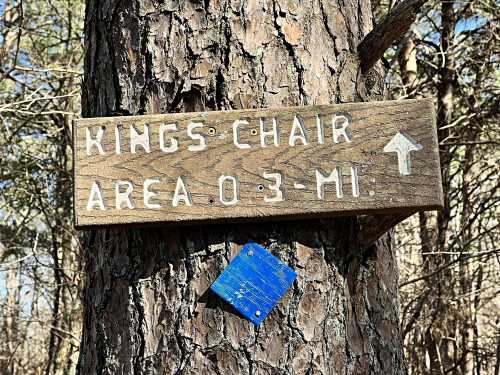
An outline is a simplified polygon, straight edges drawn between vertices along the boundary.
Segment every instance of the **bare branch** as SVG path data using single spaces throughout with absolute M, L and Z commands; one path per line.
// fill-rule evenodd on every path
M 368 71 L 382 57 L 385 52 L 391 45 L 395 41 L 410 28 L 423 4 L 428 0 L 405 0 L 400 3 L 390 10 L 381 22 L 369 33 L 365 37 L 358 47 L 358 51 L 361 64 L 362 73 Z

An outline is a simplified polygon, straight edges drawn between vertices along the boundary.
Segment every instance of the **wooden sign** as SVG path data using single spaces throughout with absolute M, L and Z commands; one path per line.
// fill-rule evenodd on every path
M 304 217 L 377 212 L 429 210 L 441 207 L 443 203 L 434 109 L 431 100 L 394 101 L 266 109 L 81 119 L 74 126 L 74 169 L 75 179 L 74 206 L 77 227 L 115 224 L 218 220 L 300 216 Z

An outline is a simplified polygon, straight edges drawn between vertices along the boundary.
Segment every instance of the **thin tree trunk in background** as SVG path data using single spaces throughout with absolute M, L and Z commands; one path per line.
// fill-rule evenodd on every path
M 54 263 L 53 267 L 55 287 L 53 299 L 52 314 L 52 318 L 50 324 L 51 328 L 50 329 L 48 351 L 47 365 L 44 374 L 49 375 L 53 373 L 57 373 L 57 360 L 61 342 L 61 337 L 59 333 L 59 328 L 61 320 L 60 313 L 60 308 L 62 288 L 63 288 L 61 267 L 59 259 L 59 250 L 60 242 L 57 237 L 57 232 L 62 226 L 54 226 L 51 230 L 52 248 L 51 246 L 52 253 L 51 255 Z
M 409 98 L 414 98 L 414 90 L 417 84 L 417 76 L 418 68 L 416 56 L 417 56 L 417 47 L 415 41 L 415 31 L 411 28 L 402 37 L 398 47 L 398 62 L 401 76 L 405 91 L 405 95 Z M 432 213 L 421 212 L 419 215 L 420 240 L 422 253 L 430 253 L 433 249 L 433 245 L 436 241 L 436 215 Z M 424 335 L 414 335 L 412 344 L 406 344 L 406 354 L 408 358 L 409 367 L 420 362 L 422 358 L 425 358 L 425 353 L 420 350 L 422 341 L 428 342 L 432 336 L 430 331 L 422 333 Z M 439 356 L 434 345 L 433 351 L 429 345 L 427 352 L 430 364 L 429 368 L 439 369 L 440 365 Z M 428 293 L 422 293 L 419 298 L 424 299 L 420 302 L 424 306 L 428 297 Z M 414 368 L 410 367 L 409 370 L 412 375 L 414 372 Z M 414 324 L 418 323 L 416 318 Z
M 481 297 L 480 293 L 476 293 L 473 299 L 474 301 L 474 305 L 473 310 L 474 314 L 473 318 L 474 338 L 473 345 L 475 368 L 475 375 L 481 375 L 482 371 L 484 358 L 480 355 L 481 347 L 482 349 L 481 335 L 483 334 L 482 323 L 478 317 L 481 306 L 480 307 Z M 481 291 L 483 284 L 483 276 L 484 274 L 483 269 L 484 269 L 482 264 L 478 264 L 477 279 L 475 289 L 477 291 Z
M 438 105 L 437 120 L 439 136 L 440 141 L 447 140 L 450 134 L 450 128 L 445 126 L 451 124 L 453 116 L 453 99 L 456 81 L 454 37 L 455 33 L 456 17 L 454 7 L 454 1 L 443 0 L 441 10 L 442 17 L 441 34 L 442 64 L 439 70 L 440 81 L 438 97 Z M 450 191 L 450 163 L 451 159 L 450 146 L 445 144 L 440 147 L 441 165 L 443 176 L 443 184 L 445 204 L 445 209 L 440 211 L 440 216 L 438 221 L 439 229 L 439 249 L 445 249 L 447 240 L 450 217 L 449 197 L 446 193 Z
M 390 237 L 386 236 L 365 252 L 360 251 L 358 218 L 348 217 L 340 219 L 229 225 L 216 225 L 138 229 L 105 229 L 86 232 L 84 236 L 87 263 L 83 331 L 78 369 L 79 374 L 153 374 L 174 373 L 197 374 L 215 373 L 234 374 L 286 373 L 365 374 L 405 374 L 403 351 L 399 324 L 397 270 Z M 97 116 L 318 104 L 383 99 L 383 75 L 378 67 L 361 77 L 356 49 L 361 39 L 371 28 L 370 1 L 364 0 L 351 2 L 303 0 L 300 4 L 278 1 L 180 1 L 103 2 L 88 0 L 87 5 L 85 78 L 83 88 L 83 113 L 85 117 Z M 236 253 L 249 240 L 259 241 L 298 272 L 297 282 L 259 328 L 255 328 L 207 289 Z
M 451 124 L 453 115 L 453 97 L 456 83 L 454 39 L 456 22 L 454 7 L 454 1 L 442 0 L 442 17 L 441 47 L 443 51 L 443 65 L 440 70 L 441 83 L 439 88 L 437 121 L 439 132 L 439 142 L 447 140 L 451 130 L 446 126 Z M 450 175 L 451 159 L 450 146 L 445 145 L 440 147 L 441 164 L 442 174 L 445 208 L 438 212 L 438 248 L 441 252 L 446 250 L 449 236 L 449 225 L 451 218 L 449 193 L 450 189 Z M 454 367 L 457 363 L 456 337 L 457 323 L 453 312 L 448 310 L 454 308 L 445 300 L 454 297 L 448 293 L 446 297 L 442 296 L 439 303 L 443 306 L 442 313 L 446 337 L 443 338 L 441 343 L 444 368 L 448 369 Z M 447 290 L 453 290 L 453 276 L 448 268 L 442 275 L 443 287 Z M 449 262 L 449 256 L 445 256 L 444 262 Z M 448 128 L 443 130 L 444 126 Z
M 78 306 L 78 302 L 71 299 L 70 283 L 76 281 L 73 277 L 75 272 L 74 268 L 77 263 L 76 258 L 80 258 L 79 247 L 74 245 L 73 233 L 68 228 L 68 219 L 72 216 L 71 199 L 71 181 L 68 177 L 68 173 L 71 169 L 68 160 L 68 148 L 71 143 L 70 122 L 63 116 L 54 115 L 53 120 L 58 124 L 60 139 L 54 159 L 60 167 L 58 170 L 59 174 L 54 177 L 54 187 L 53 191 L 54 197 L 60 204 L 53 218 L 46 214 L 46 222 L 52 224 L 50 229 L 51 249 L 51 256 L 53 263 L 53 274 L 54 284 L 51 319 L 48 323 L 50 330 L 45 371 L 45 375 L 56 374 L 67 374 L 72 366 L 71 353 L 75 351 L 74 343 L 68 334 L 74 331 L 73 327 L 79 321 L 70 315 Z
M 497 322 L 497 328 L 496 332 L 497 336 L 496 349 L 496 359 L 494 371 L 494 375 L 499 375 L 500 373 L 500 322 Z
M 22 340 L 19 336 L 18 324 L 19 324 L 21 309 L 21 294 L 20 271 L 15 265 L 7 271 L 5 279 L 5 290 L 6 288 L 5 304 L 6 308 L 2 310 L 3 320 L 1 326 L 3 331 L 1 335 L 5 338 L 0 346 L 0 353 L 3 357 L 0 363 L 0 368 L 2 368 L 6 375 L 17 374 L 18 370 L 14 357 Z M 7 257 L 7 260 L 14 257 Z
M 464 359 L 461 365 L 461 373 L 465 375 L 474 375 L 474 358 L 475 326 L 475 297 L 473 281 L 473 266 L 470 259 L 465 258 L 460 260 L 459 264 L 460 276 L 460 285 L 462 297 L 461 302 L 462 307 L 460 316 L 461 320 L 460 328 L 461 332 L 462 343 L 461 347 L 464 352 Z M 474 146 L 466 146 L 462 165 L 463 173 L 462 184 L 462 212 L 461 216 L 462 220 L 460 234 L 462 243 L 466 244 L 471 242 L 472 234 L 469 220 L 470 221 L 473 214 L 473 198 L 470 193 L 473 189 L 474 176 L 478 174 L 474 170 Z M 465 131 L 465 139 L 476 139 L 473 133 L 478 130 Z
M 434 276 L 426 279 L 429 288 L 436 290 L 430 309 L 431 321 L 427 328 L 425 336 L 427 350 L 430 360 L 430 374 L 442 374 L 450 370 L 453 375 L 457 371 L 456 344 L 456 323 L 450 302 L 453 298 L 453 278 L 450 269 L 446 269 Z M 449 202 L 450 182 L 450 167 L 451 157 L 449 146 L 440 145 L 440 153 L 444 200 L 445 208 L 437 213 L 432 212 L 420 213 L 420 226 L 421 248 L 424 261 L 424 274 L 430 274 L 436 269 L 449 262 L 451 258 L 448 254 L 442 254 L 447 248 L 451 215 Z M 456 21 L 454 10 L 454 1 L 444 0 L 441 3 L 441 45 L 442 57 L 439 71 L 440 83 L 438 89 L 438 103 L 437 120 L 439 141 L 443 142 L 449 136 L 450 132 L 446 125 L 450 125 L 453 114 L 453 98 L 455 82 L 454 32 Z
M 399 47 L 398 60 L 402 77 L 404 87 L 405 87 L 406 94 L 409 98 L 414 97 L 413 92 L 417 83 L 417 60 L 416 58 L 417 50 L 415 42 L 415 31 L 411 29 L 403 35 Z
M 481 374 L 481 357 L 478 343 L 480 324 L 477 318 L 477 310 L 481 301 L 481 294 L 475 292 L 482 289 L 483 266 L 480 262 L 476 267 L 471 259 L 464 258 L 459 261 L 461 295 L 463 299 L 460 301 L 462 306 L 460 317 L 461 318 L 462 348 L 464 352 L 464 359 L 461 365 L 461 372 L 465 375 Z M 475 196 L 474 191 L 477 187 L 477 176 L 479 176 L 476 144 L 464 145 L 461 167 L 462 180 L 460 201 L 462 206 L 461 219 L 460 241 L 464 244 L 471 244 L 474 236 L 473 229 Z M 482 123 L 475 118 L 471 118 L 471 123 L 464 131 L 462 137 L 467 140 L 479 139 Z M 483 65 L 482 70 L 479 66 L 474 84 L 474 98 L 480 97 L 480 90 L 487 67 Z M 465 250 L 470 251 L 475 251 L 470 245 L 466 245 Z M 477 106 L 472 102 L 473 109 L 477 111 Z M 475 278 L 477 278 L 475 286 Z

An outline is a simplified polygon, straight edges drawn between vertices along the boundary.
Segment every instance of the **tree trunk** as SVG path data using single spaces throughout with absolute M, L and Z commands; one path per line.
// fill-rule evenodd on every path
M 404 34 L 399 45 L 398 58 L 403 84 L 405 88 L 405 93 L 408 98 L 414 97 L 414 90 L 417 85 L 417 48 L 414 40 L 416 35 L 416 30 L 411 29 Z
M 241 225 L 215 225 L 134 229 L 103 229 L 85 232 L 84 239 L 87 263 L 83 331 L 78 369 L 80 374 L 161 374 L 165 373 L 286 374 L 322 373 L 327 374 L 403 374 L 405 370 L 399 324 L 397 270 L 390 237 L 386 236 L 364 252 L 359 247 L 360 227 L 356 216 L 337 219 L 281 222 Z M 86 53 L 83 95 L 83 113 L 85 117 L 97 116 L 318 104 L 381 99 L 384 93 L 382 73 L 379 66 L 362 77 L 356 50 L 361 38 L 371 29 L 371 14 L 369 1 L 243 1 L 157 1 L 123 2 L 88 0 L 86 18 Z M 209 286 L 248 239 L 259 242 L 297 271 L 298 277 L 292 288 L 259 327 L 255 327 L 208 290 Z
M 445 373 L 456 374 L 458 370 L 456 340 L 457 323 L 455 310 L 450 302 L 454 299 L 455 288 L 454 279 L 451 269 L 449 267 L 426 279 L 427 288 L 435 290 L 430 307 L 431 324 L 427 327 L 426 336 L 426 347 L 430 360 L 430 374 L 441 374 Z M 440 145 L 440 155 L 444 201 L 444 208 L 438 212 L 426 212 L 420 214 L 420 234 L 424 264 L 424 270 L 426 274 L 431 274 L 451 261 L 451 256 L 446 253 L 450 234 L 449 227 L 451 219 L 450 200 L 450 172 L 452 155 L 450 151 L 450 146 Z M 449 124 L 451 124 L 453 115 L 453 97 L 456 83 L 454 39 L 454 32 L 456 24 L 456 17 L 454 9 L 454 1 L 441 0 L 441 36 L 440 45 L 443 52 L 439 75 L 437 125 L 440 144 L 446 143 L 450 134 Z

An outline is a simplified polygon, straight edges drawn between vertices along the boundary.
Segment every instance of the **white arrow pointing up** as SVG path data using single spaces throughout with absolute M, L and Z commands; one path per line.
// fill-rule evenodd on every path
M 384 152 L 395 152 L 397 153 L 399 169 L 401 175 L 411 175 L 410 151 L 416 151 L 420 150 L 424 147 L 418 143 L 406 134 L 402 132 L 398 132 L 389 142 L 383 149 Z

